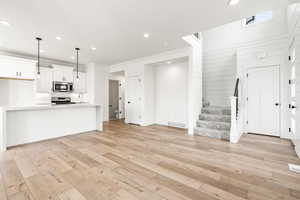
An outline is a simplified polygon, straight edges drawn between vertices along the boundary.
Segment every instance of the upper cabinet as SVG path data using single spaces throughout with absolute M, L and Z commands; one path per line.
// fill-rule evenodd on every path
M 52 70 L 53 72 L 52 68 L 48 68 L 42 67 L 40 69 L 40 78 L 38 79 L 36 79 L 36 91 L 40 93 L 51 93 L 52 87 Z
M 73 82 L 73 68 L 69 67 L 61 66 L 57 65 L 53 65 L 53 81 L 64 82 Z
M 12 79 L 29 80 L 33 80 L 35 79 L 36 65 L 36 61 L 32 60 L 25 59 L 7 56 L 0 56 L 0 78 L 5 79 Z
M 82 72 L 78 72 L 79 80 L 77 80 L 77 74 L 75 71 L 73 76 L 74 78 L 73 82 L 74 84 L 74 92 L 77 93 L 85 93 L 87 92 L 86 85 L 87 84 L 86 81 L 86 73 Z

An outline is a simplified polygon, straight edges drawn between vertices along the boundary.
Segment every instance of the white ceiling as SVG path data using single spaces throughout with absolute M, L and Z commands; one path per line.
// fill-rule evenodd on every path
M 72 0 L 1 0 L 0 5 L 0 21 L 5 20 L 11 23 L 10 27 L 0 26 L 0 50 L 6 50 L 29 54 L 36 54 L 35 36 L 40 36 L 44 39 L 42 43 L 43 56 L 72 62 L 71 56 L 75 54 L 74 47 L 82 48 L 80 56 L 81 64 L 92 61 L 105 64 L 110 64 L 145 56 L 151 55 L 165 51 L 186 46 L 185 42 L 180 37 L 237 20 L 257 13 L 266 10 L 281 8 L 287 4 L 287 0 L 241 0 L 237 6 L 227 7 L 228 0 L 86 0 L 82 1 Z M 146 32 L 150 34 L 150 38 L 146 39 L 142 36 Z M 62 37 L 61 41 L 55 40 L 56 35 Z M 97 47 L 96 51 L 90 50 L 91 45 Z

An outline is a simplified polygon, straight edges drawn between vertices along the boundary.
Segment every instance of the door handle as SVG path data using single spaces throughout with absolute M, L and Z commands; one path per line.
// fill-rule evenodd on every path
M 128 101 L 128 105 L 129 104 L 132 102 Z
M 275 103 L 275 106 L 279 106 L 280 104 L 279 103 Z
M 289 104 L 289 109 L 296 109 L 297 107 L 293 105 Z

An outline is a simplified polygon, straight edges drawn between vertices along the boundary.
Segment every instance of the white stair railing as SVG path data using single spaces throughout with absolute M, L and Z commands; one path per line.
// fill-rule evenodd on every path
M 231 108 L 231 120 L 230 137 L 230 143 L 238 143 L 240 137 L 238 129 L 237 112 L 239 110 L 235 109 L 237 108 L 237 98 L 239 97 L 232 96 L 231 98 L 230 96 Z
M 238 143 L 241 135 L 239 129 L 238 130 L 238 125 L 239 105 L 238 107 L 239 99 L 239 78 L 237 78 L 235 86 L 234 95 L 235 96 L 230 97 L 231 111 L 231 121 L 230 138 L 230 142 L 233 143 Z

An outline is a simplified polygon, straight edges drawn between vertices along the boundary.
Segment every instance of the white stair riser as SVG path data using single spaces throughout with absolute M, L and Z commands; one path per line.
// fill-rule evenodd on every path
M 200 127 L 219 130 L 224 130 L 229 131 L 230 129 L 230 124 L 228 123 L 222 122 L 206 121 L 199 121 L 201 120 L 197 121 L 197 126 Z
M 226 122 L 230 123 L 231 121 L 231 116 L 225 115 L 218 115 L 204 114 L 200 114 L 199 116 L 199 120 L 211 121 L 220 122 Z
M 226 115 L 230 116 L 231 115 L 231 111 L 227 109 L 219 109 L 211 108 L 207 107 L 209 108 L 204 108 L 202 109 L 202 113 L 208 114 L 221 115 Z

